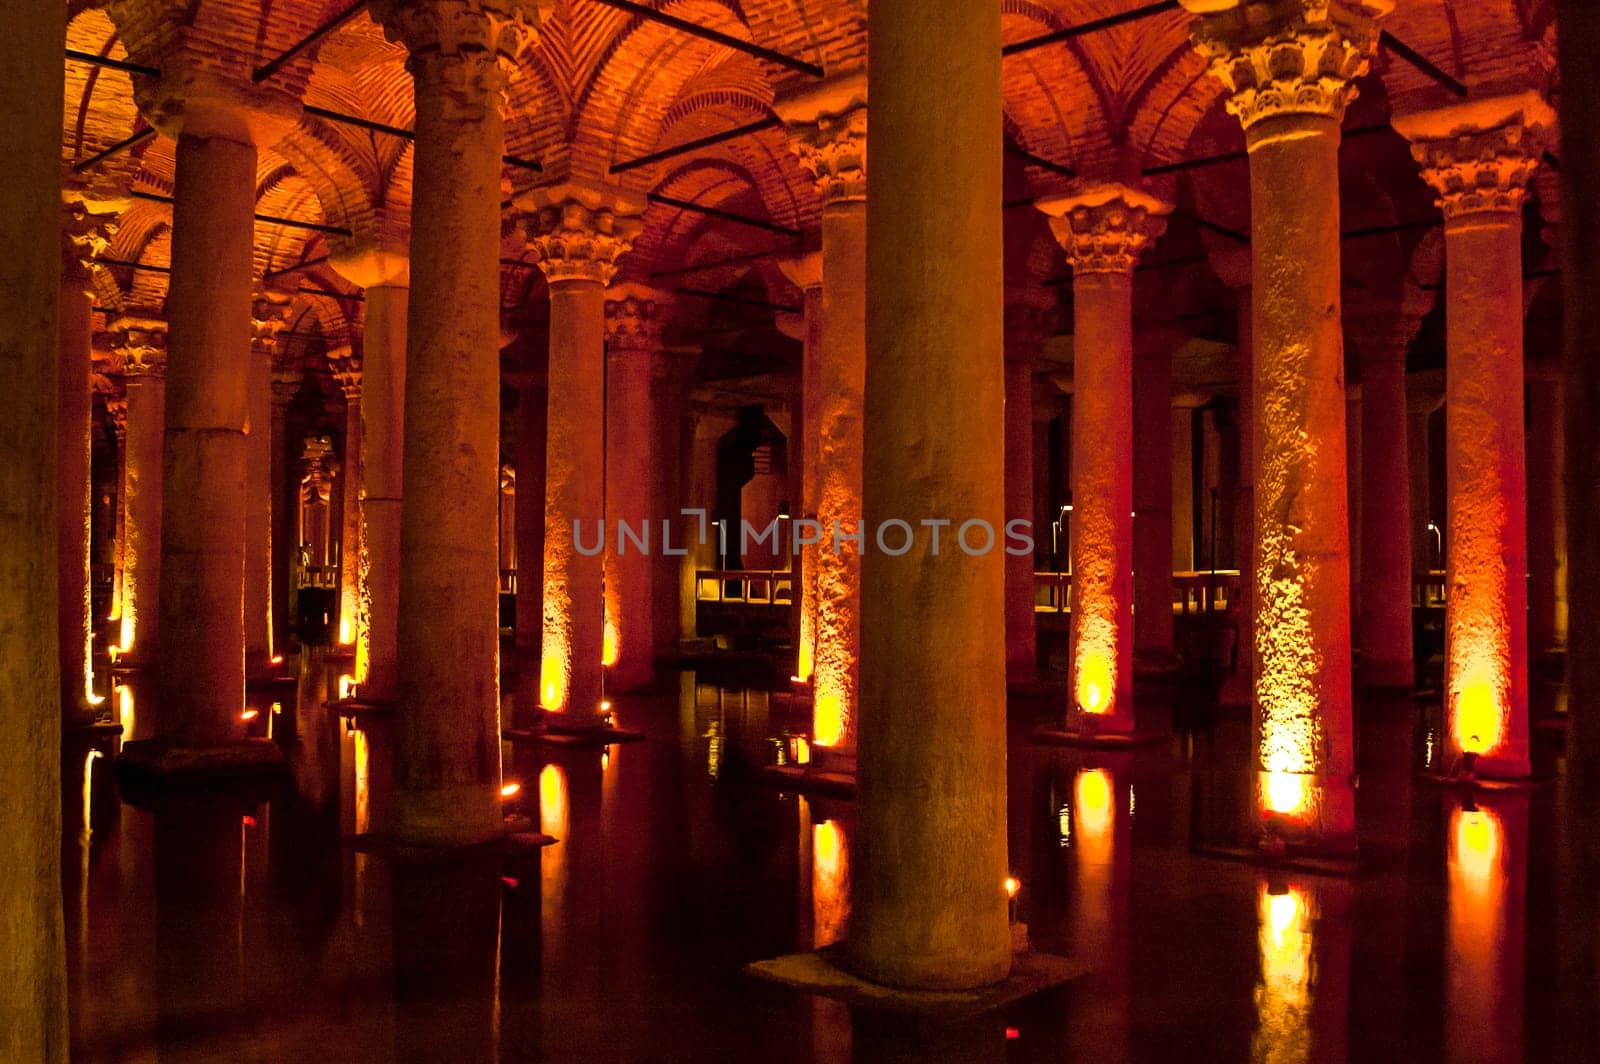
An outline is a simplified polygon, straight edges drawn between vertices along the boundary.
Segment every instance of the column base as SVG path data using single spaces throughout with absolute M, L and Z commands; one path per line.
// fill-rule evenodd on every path
M 1269 845 L 1259 845 L 1255 848 L 1218 845 L 1198 845 L 1193 852 L 1203 857 L 1240 862 L 1275 871 L 1296 872 L 1351 879 L 1364 875 L 1368 868 L 1368 862 L 1363 858 L 1358 849 L 1322 851 L 1312 848 L 1275 848 Z
M 1553 784 L 1553 777 L 1534 777 L 1530 759 L 1523 758 L 1487 758 L 1462 756 L 1454 765 L 1423 768 L 1417 775 L 1420 780 L 1441 785 L 1473 789 L 1498 790 L 1534 790 Z
M 578 748 L 601 748 L 618 744 L 641 741 L 645 738 L 644 733 L 601 723 L 570 723 L 560 719 L 562 715 L 538 710 L 536 723 L 531 728 L 502 728 L 502 739 L 515 743 L 526 743 Z
M 1051 725 L 1040 725 L 1028 735 L 1031 742 L 1042 745 L 1056 745 L 1107 748 L 1131 748 L 1154 745 L 1167 741 L 1170 737 L 1170 732 L 1138 729 L 1125 732 L 1083 730 Z
M 398 848 L 425 851 L 460 850 L 498 841 L 506 832 L 507 819 L 497 786 L 486 783 L 480 783 L 425 790 L 400 790 L 397 794 L 395 828 L 392 841 Z
M 1089 965 L 1056 955 L 1027 951 L 1015 953 L 1009 978 L 997 984 L 969 991 L 907 991 L 872 983 L 847 971 L 836 961 L 843 949 L 838 944 L 815 952 L 788 955 L 749 964 L 743 969 L 747 976 L 842 1002 L 855 1011 L 947 1020 L 973 1017 L 991 1012 L 1066 983 L 1089 972 Z
M 160 738 L 126 742 L 115 760 L 117 778 L 126 785 L 218 787 L 254 784 L 287 776 L 288 767 L 282 751 L 275 742 L 264 739 L 247 739 L 211 746 L 183 746 Z
M 854 751 L 839 751 L 824 747 L 811 746 L 811 762 L 804 764 L 768 765 L 758 775 L 759 780 L 789 792 L 853 800 L 857 794 L 856 757 Z

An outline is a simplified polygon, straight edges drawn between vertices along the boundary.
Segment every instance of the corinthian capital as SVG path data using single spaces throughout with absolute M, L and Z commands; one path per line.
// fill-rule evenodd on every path
M 275 347 L 278 336 L 286 324 L 290 308 L 290 298 L 285 294 L 273 291 L 266 291 L 257 295 L 252 304 L 252 353 L 270 356 Z
M 528 247 L 549 282 L 568 281 L 592 281 L 608 285 L 617 272 L 617 261 L 630 250 L 642 227 L 643 199 L 618 189 L 576 182 L 536 189 L 519 197 L 516 203 L 526 211 L 523 225 Z
M 535 43 L 546 0 L 372 0 L 372 16 L 383 25 L 387 39 L 403 44 L 408 51 L 407 68 L 415 79 L 418 93 L 443 91 L 462 119 L 480 117 L 491 107 L 503 107 L 506 82 L 520 55 Z
M 147 376 L 164 378 L 167 335 L 167 323 L 156 318 L 125 314 L 109 326 L 113 337 L 113 351 L 121 360 L 123 373 L 130 377 Z
M 1447 222 L 1469 215 L 1488 213 L 1520 213 L 1529 180 L 1537 169 L 1555 123 L 1554 110 L 1535 92 L 1472 101 L 1438 110 L 1394 118 L 1395 129 L 1412 141 L 1412 152 L 1421 167 L 1422 176 L 1439 195 L 1439 203 Z
M 605 307 L 606 341 L 609 349 L 650 353 L 660 350 L 670 297 L 663 291 L 632 283 L 618 286 L 609 293 Z
M 1037 208 L 1050 217 L 1052 231 L 1065 252 L 1075 275 L 1102 273 L 1131 274 L 1142 250 L 1164 232 L 1166 216 L 1173 208 L 1155 197 L 1133 188 L 1116 184 L 1103 184 L 1069 194 L 1037 201 Z
M 864 72 L 856 72 L 830 79 L 806 91 L 778 100 L 773 107 L 788 126 L 791 147 L 805 170 L 812 175 L 818 193 L 827 203 L 866 198 L 867 148 L 867 84 Z
M 1191 30 L 1196 49 L 1211 62 L 1210 71 L 1231 93 L 1227 106 L 1247 130 L 1262 120 L 1285 115 L 1319 116 L 1341 121 L 1349 103 L 1357 96 L 1353 81 L 1365 73 L 1380 36 L 1376 20 L 1393 9 L 1394 0 L 1180 0 L 1184 7 L 1198 16 Z
M 106 251 L 111 237 L 117 230 L 115 213 L 97 211 L 82 199 L 68 196 L 64 203 L 62 234 L 63 238 L 63 267 L 74 276 L 86 281 L 94 260 Z

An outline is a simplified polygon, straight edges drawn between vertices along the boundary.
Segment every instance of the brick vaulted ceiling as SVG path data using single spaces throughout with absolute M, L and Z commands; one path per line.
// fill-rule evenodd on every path
M 657 195 L 624 276 L 726 298 L 679 300 L 674 326 L 687 335 L 777 338 L 776 317 L 801 299 L 767 252 L 795 246 L 793 232 L 814 230 L 821 205 L 777 127 L 613 175 L 614 164 L 770 117 L 775 94 L 807 84 L 809 75 L 594 0 L 553 0 L 534 49 L 510 84 L 506 153 L 543 167 L 506 167 L 506 195 L 569 176 L 607 180 Z M 1220 89 L 1188 42 L 1186 13 L 1148 0 L 990 0 L 1001 4 L 1008 46 L 1146 7 L 1163 7 L 1145 16 L 1011 55 L 1005 60 L 1008 285 L 1048 287 L 1070 301 L 1065 268 L 1029 200 L 1083 178 L 1139 179 L 1179 206 L 1179 214 L 1141 273 L 1141 301 L 1150 314 L 1192 335 L 1229 339 L 1231 295 L 1212 270 L 1218 252 L 1249 241 L 1247 179 L 1238 124 L 1222 110 Z M 260 275 L 295 294 L 295 316 L 337 344 L 355 337 L 361 306 L 352 287 L 324 265 L 280 273 L 326 256 L 330 240 L 404 239 L 411 193 L 412 151 L 407 138 L 315 114 L 329 111 L 405 131 L 413 123 L 412 88 L 402 52 L 362 10 L 281 66 L 268 82 L 308 106 L 291 135 L 259 159 L 257 215 L 349 230 L 353 236 L 259 220 L 255 258 Z M 1390 46 L 1380 52 L 1348 118 L 1343 175 L 1347 318 L 1418 312 L 1419 294 L 1436 290 L 1440 265 L 1431 196 L 1417 178 L 1405 144 L 1387 126 L 1390 114 L 1449 103 L 1459 96 Z M 127 202 L 106 258 L 119 263 L 96 270 L 97 305 L 103 314 L 162 309 L 167 281 L 174 155 L 171 141 L 152 136 L 92 167 L 72 168 L 145 129 L 126 70 L 69 59 L 61 157 L 70 182 Z M 245 78 L 350 7 L 347 0 L 71 0 L 68 49 L 154 68 L 179 48 Z M 1474 95 L 1527 87 L 1552 89 L 1553 23 L 1548 0 L 1401 0 L 1382 25 L 1402 44 Z M 656 10 L 834 72 L 864 64 L 867 45 L 863 0 L 653 0 Z M 536 270 L 510 264 L 527 257 L 508 209 L 502 296 L 510 319 L 537 318 L 544 285 Z M 661 202 L 684 201 L 766 223 L 765 228 Z M 1554 217 L 1553 181 L 1538 185 L 1536 209 Z

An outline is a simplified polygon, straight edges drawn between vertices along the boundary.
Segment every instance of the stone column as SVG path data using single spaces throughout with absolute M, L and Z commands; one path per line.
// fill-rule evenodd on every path
M 402 229 L 381 242 L 337 249 L 331 262 L 346 279 L 363 288 L 360 436 L 363 444 L 360 466 L 362 541 L 365 552 L 365 627 L 357 646 L 358 695 L 363 701 L 392 702 L 399 694 L 397 635 L 399 618 L 407 329 L 410 275 L 409 234 Z
M 862 410 L 866 351 L 867 87 L 862 71 L 838 76 L 774 104 L 789 128 L 790 145 L 813 180 L 823 204 L 821 250 L 821 319 L 816 366 L 820 400 L 815 420 L 802 419 L 808 438 L 806 449 L 815 448 L 817 491 L 814 505 L 824 540 L 812 554 L 816 596 L 815 644 L 812 676 L 814 744 L 837 752 L 847 762 L 855 746 L 861 638 L 860 609 L 861 550 L 848 542 L 835 543 L 835 522 L 843 533 L 855 533 L 862 514 Z
M 658 468 L 652 460 L 656 442 L 652 365 L 660 355 L 668 294 L 633 284 L 618 287 L 606 302 L 605 518 L 608 534 L 605 555 L 605 596 L 607 624 L 615 646 L 610 685 L 620 692 L 647 688 L 654 675 L 655 634 L 653 552 L 659 550 L 659 518 L 652 500 L 652 475 Z M 643 550 L 623 532 L 623 524 L 650 544 Z
M 1343 114 L 1379 37 L 1374 17 L 1388 6 L 1349 0 L 1281 0 L 1246 4 L 1215 0 L 1181 0 L 1187 9 L 1202 13 L 1193 26 L 1197 45 L 1211 60 L 1211 71 L 1229 90 L 1228 108 L 1242 121 L 1249 155 L 1252 214 L 1256 538 L 1255 693 L 1256 798 L 1263 843 L 1346 852 L 1355 847 L 1349 557 L 1341 299 L 1338 151 Z
M 1161 235 L 1170 206 L 1137 189 L 1108 183 L 1039 202 L 1073 269 L 1074 311 L 1073 503 L 1072 540 L 1071 673 L 1066 720 L 1069 731 L 1128 733 L 1136 729 L 1133 696 L 1133 495 L 1133 361 L 1132 306 L 1133 272 L 1140 251 Z
M 1446 373 L 1447 571 L 1445 691 L 1449 755 L 1474 754 L 1477 774 L 1519 778 L 1529 773 L 1526 517 L 1521 211 L 1529 178 L 1537 166 L 1554 119 L 1553 110 L 1535 93 L 1481 100 L 1394 120 L 1395 127 L 1410 140 L 1426 181 L 1439 192 L 1445 217 L 1448 356 Z
M 245 476 L 246 513 L 244 589 L 245 661 L 248 676 L 269 673 L 274 669 L 272 540 L 274 510 L 280 505 L 274 497 L 272 472 L 273 456 L 273 361 L 278 332 L 282 329 L 288 308 L 286 297 L 268 292 L 256 298 L 252 314 L 252 336 L 247 373 L 246 471 Z
M 95 701 L 92 668 L 91 540 L 92 296 L 88 261 L 106 247 L 110 217 L 93 213 L 80 201 L 68 205 L 63 224 L 63 252 L 59 305 L 59 357 L 57 362 L 56 497 L 58 584 L 58 650 L 63 721 L 70 726 L 89 722 Z
M 7 12 L 8 31 L 14 34 L 4 87 L 0 89 L 0 115 L 14 156 L 0 172 L 0 240 L 9 252 L 0 259 L 0 370 L 6 387 L 0 393 L 0 588 L 0 794 L 0 838 L 5 838 L 6 870 L 0 881 L 0 1060 L 66 1064 L 69 1044 L 61 882 L 61 694 L 57 674 L 56 609 L 55 455 L 57 314 L 60 280 L 60 145 L 66 8 L 57 4 L 26 4 Z
M 842 958 L 857 974 L 880 983 L 910 989 L 967 989 L 1005 979 L 1012 964 L 1006 896 L 1004 600 L 1004 444 L 1002 190 L 1000 8 L 961 0 L 875 0 L 868 11 L 872 94 L 884 113 L 897 117 L 873 128 L 867 275 L 872 286 L 865 397 L 865 513 L 875 519 L 986 521 L 997 535 L 987 552 L 979 526 L 970 530 L 971 556 L 945 534 L 935 556 L 928 527 L 918 527 L 912 549 L 898 557 L 879 552 L 875 541 L 862 573 L 861 707 L 858 736 L 858 844 L 850 886 L 851 922 Z
M 1169 430 L 1171 478 L 1171 569 L 1175 572 L 1194 572 L 1200 567 L 1200 555 L 1196 532 L 1196 468 L 1194 438 L 1196 410 L 1205 404 L 1209 397 L 1193 393 L 1172 396 L 1169 412 Z
M 362 406 L 362 365 L 359 357 L 349 354 L 334 363 L 334 376 L 346 399 L 346 419 L 340 481 L 340 553 L 338 644 L 355 652 L 356 664 L 353 674 L 358 683 L 364 680 L 370 642 L 368 635 L 367 554 L 363 538 L 362 494 L 364 453 Z
M 271 382 L 271 451 L 270 458 L 272 542 L 270 593 L 273 627 L 272 638 L 278 657 L 289 647 L 292 627 L 296 620 L 292 615 L 293 583 L 293 558 L 298 546 L 296 533 L 297 509 L 297 490 L 291 490 L 290 454 L 291 444 L 288 438 L 287 414 L 301 383 L 300 372 L 290 367 L 281 350 L 274 354 Z
M 1004 322 L 1005 394 L 1005 486 L 1007 523 L 1025 521 L 1036 538 L 1041 530 L 1032 526 L 1034 515 L 1033 429 L 1034 425 L 1034 371 L 1039 352 L 1055 328 L 1056 308 L 1052 293 L 1034 288 L 1007 300 Z M 1027 684 L 1037 681 L 1037 635 L 1034 602 L 1034 554 L 1033 550 L 1006 553 L 1006 658 L 1008 681 Z
M 149 317 L 123 316 L 111 325 L 122 363 L 127 396 L 126 449 L 122 489 L 125 520 L 123 558 L 124 571 L 118 659 L 124 663 L 130 658 L 140 666 L 153 665 L 158 651 L 159 613 L 157 607 L 160 574 L 163 462 L 163 429 L 165 414 L 166 323 Z
M 126 478 L 127 436 L 127 396 L 125 384 L 119 393 L 107 394 L 106 405 L 116 445 L 117 454 L 114 478 L 116 503 L 112 519 L 114 524 L 112 551 L 113 577 L 113 597 L 107 620 L 119 623 L 119 637 L 124 590 L 124 562 L 126 531 L 126 495 L 124 489 Z M 118 647 L 114 640 L 112 648 Z
M 790 460 L 800 463 L 800 495 L 795 518 L 817 520 L 820 485 L 818 425 L 823 415 L 824 383 L 822 368 L 824 301 L 822 256 L 818 250 L 779 261 L 784 274 L 802 291 L 803 306 L 800 338 L 802 342 L 801 393 L 797 419 L 799 428 L 792 434 Z M 815 672 L 818 614 L 817 557 L 822 544 L 802 544 L 796 563 L 800 574 L 800 595 L 795 680 L 809 685 Z
M 518 569 L 515 639 L 523 675 L 536 680 L 543 625 L 542 600 L 545 523 L 545 485 L 548 396 L 544 372 L 529 372 L 512 380 L 517 391 L 515 528 Z
M 1159 334 L 1138 346 L 1133 373 L 1132 418 L 1132 480 L 1133 650 L 1136 657 L 1153 663 L 1172 662 L 1175 656 L 1172 582 L 1171 578 L 1173 474 L 1171 445 L 1172 399 L 1172 349 L 1169 336 Z
M 605 615 L 604 558 L 598 542 L 605 513 L 605 290 L 639 230 L 643 203 L 610 187 L 570 184 L 540 189 L 518 201 L 530 213 L 526 223 L 528 242 L 549 282 L 550 312 L 542 649 L 540 663 L 540 704 L 552 717 L 552 727 L 588 733 L 606 725 L 606 710 L 602 707 Z M 590 536 L 579 550 L 579 533 Z
M 1556 367 L 1541 365 L 1528 373 L 1529 430 L 1527 464 L 1528 506 L 1529 614 L 1529 649 L 1537 657 L 1564 650 L 1567 634 L 1566 583 L 1567 542 L 1565 524 L 1563 401 L 1560 376 Z
M 1362 503 L 1359 607 L 1356 620 L 1356 646 L 1361 650 L 1361 684 L 1370 688 L 1410 688 L 1413 684 L 1410 506 L 1406 381 L 1406 352 L 1413 329 L 1393 323 L 1367 336 L 1358 351 L 1361 371 L 1361 491 Z
M 1407 440 L 1409 471 L 1411 555 L 1413 577 L 1427 577 L 1442 546 L 1442 530 L 1436 535 L 1431 510 L 1431 422 L 1433 414 L 1443 405 L 1442 381 L 1431 380 L 1434 374 L 1412 375 L 1407 384 L 1408 415 Z
M 521 0 L 381 0 L 373 9 L 389 38 L 404 43 L 414 84 L 416 148 L 410 271 L 416 297 L 409 299 L 404 409 L 403 494 L 396 643 L 398 672 L 397 836 L 409 843 L 447 845 L 479 842 L 502 832 L 495 489 L 499 460 L 499 265 L 504 89 L 517 58 L 535 37 L 536 7 Z M 374 437 L 374 448 L 392 442 Z

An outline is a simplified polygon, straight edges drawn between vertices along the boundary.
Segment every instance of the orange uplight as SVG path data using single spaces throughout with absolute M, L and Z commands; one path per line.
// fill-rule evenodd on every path
M 255 720 L 259 715 L 259 711 L 254 708 L 248 708 L 241 713 L 240 717 L 241 721 L 248 722 Z
M 500 789 L 500 796 L 504 799 L 510 799 L 516 797 L 520 792 L 522 788 L 520 783 L 512 781 L 504 783 Z
M 130 738 L 134 737 L 135 714 L 134 709 L 134 698 L 131 688 L 126 685 L 122 685 L 117 688 L 119 704 L 119 721 L 123 729 L 123 736 Z
M 346 617 L 341 617 L 339 624 L 339 642 L 341 645 L 348 646 L 354 643 L 355 637 L 353 629 L 353 625 L 350 618 Z
M 1004 881 L 1003 885 L 1008 899 L 1015 899 L 1020 891 L 1021 885 L 1020 880 L 1014 877 L 1007 877 Z
M 353 691 L 355 685 L 353 676 L 349 674 L 344 674 L 339 677 L 338 682 L 338 695 L 340 699 L 346 699 L 350 697 Z
M 565 776 L 559 765 L 547 764 L 541 771 L 539 778 L 540 814 L 541 831 L 546 834 L 558 836 L 564 834 L 567 826 L 567 789 Z
M 615 665 L 620 655 L 620 637 L 616 626 L 611 619 L 607 618 L 603 627 L 602 666 L 609 667 Z
M 804 683 L 811 679 L 814 668 L 814 650 L 811 639 L 803 637 L 800 641 L 797 668 L 797 672 L 792 678 L 795 682 Z
M 829 820 L 814 825 L 813 830 L 814 857 L 818 871 L 828 877 L 836 877 L 839 871 L 842 849 L 842 834 L 836 822 Z
M 124 609 L 120 620 L 118 657 L 127 655 L 134 649 L 135 627 L 135 621 L 134 610 Z
M 1107 713 L 1111 707 L 1114 682 L 1110 660 L 1107 654 L 1097 651 L 1083 653 L 1078 660 L 1077 691 L 1077 703 L 1084 712 L 1098 715 Z
M 1503 843 L 1501 823 L 1493 813 L 1482 809 L 1459 809 L 1453 814 L 1454 826 L 1450 858 L 1452 879 L 1481 890 L 1492 882 L 1500 860 Z
M 1453 728 L 1459 748 L 1466 753 L 1482 754 L 1494 749 L 1501 743 L 1503 716 L 1500 701 L 1494 684 L 1488 678 L 1472 680 L 1464 685 L 1456 699 Z
M 813 714 L 813 745 L 827 747 L 837 746 L 844 737 L 845 721 L 842 696 L 837 692 L 818 692 L 815 698 Z
M 284 661 L 284 656 L 280 654 L 278 655 L 274 655 L 269 659 L 271 664 L 276 665 L 281 665 Z
M 1261 794 L 1266 807 L 1271 812 L 1290 815 L 1304 811 L 1309 799 L 1309 791 L 1306 778 L 1303 774 L 1280 771 L 1267 771 Z
M 559 712 L 565 708 L 566 692 L 564 660 L 562 655 L 548 651 L 542 658 L 540 679 L 541 705 L 546 711 Z

